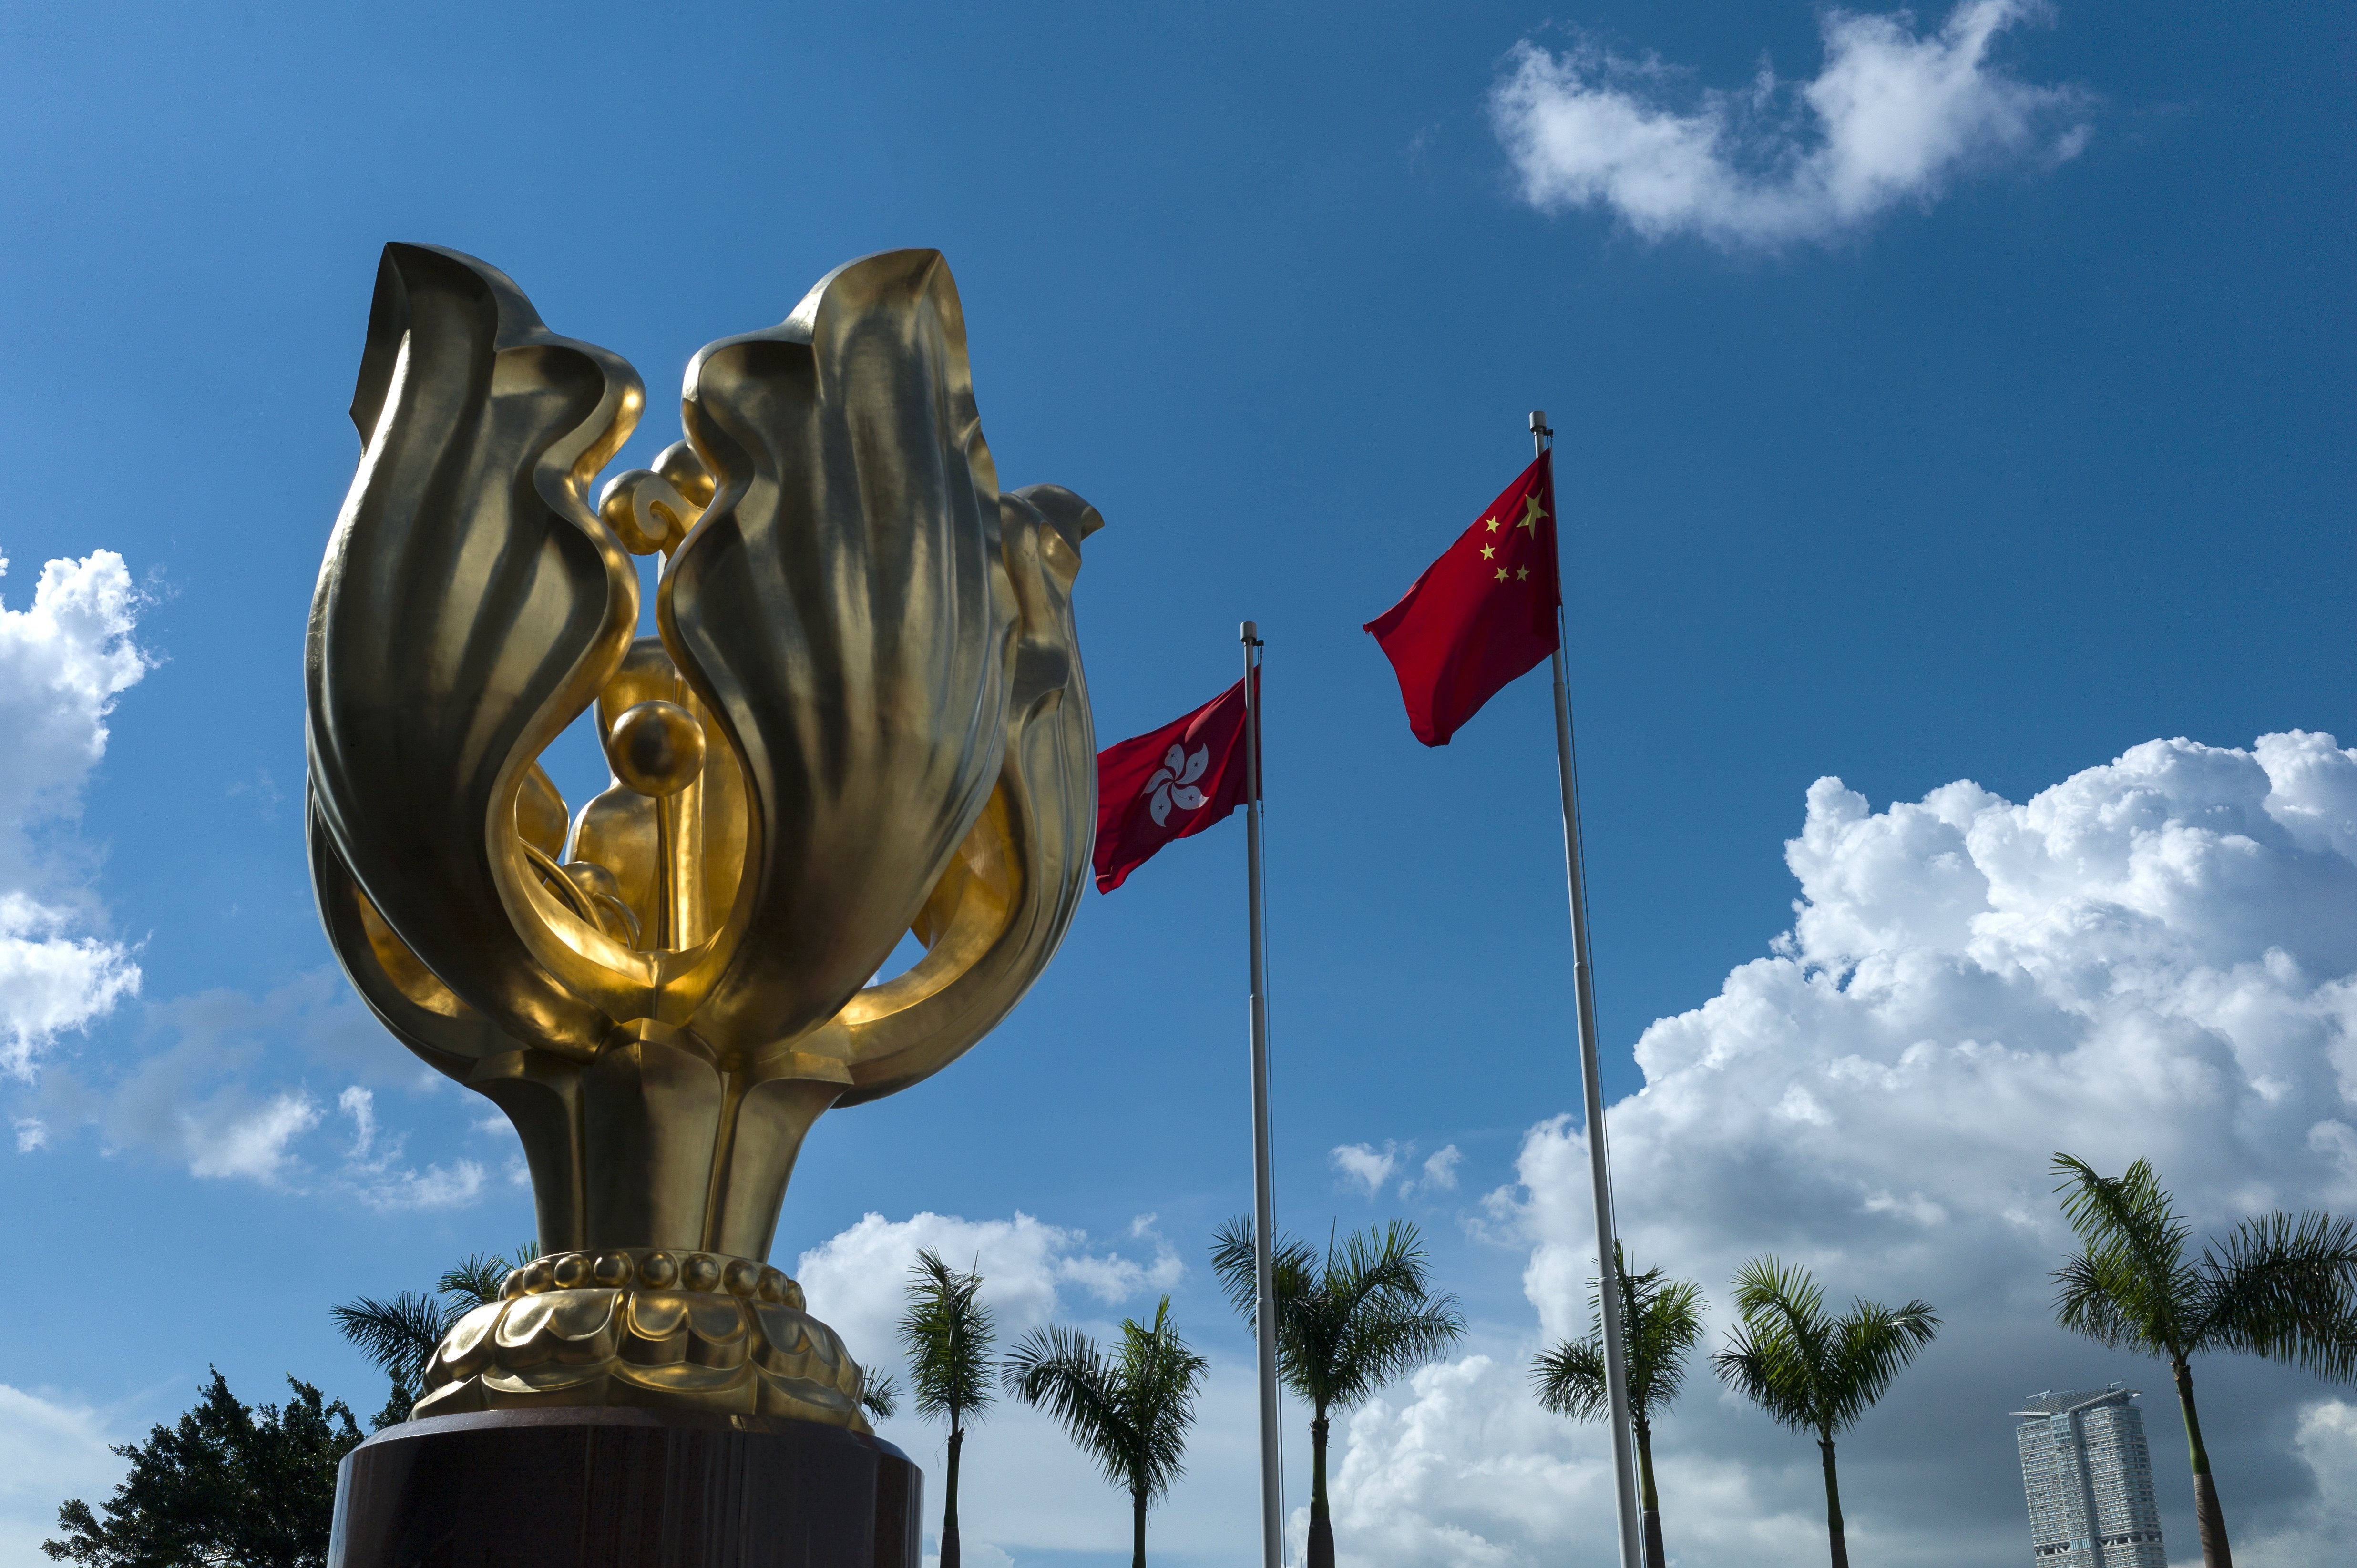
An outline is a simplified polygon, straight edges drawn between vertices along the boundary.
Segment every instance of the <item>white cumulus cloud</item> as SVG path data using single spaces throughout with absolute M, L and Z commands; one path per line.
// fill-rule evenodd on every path
M 1184 1269 L 1148 1214 L 1132 1221 L 1128 1249 L 1092 1249 L 1087 1233 L 1018 1212 L 1010 1219 L 973 1220 L 927 1211 L 896 1222 L 874 1213 L 799 1256 L 793 1270 L 813 1313 L 834 1328 L 870 1372 L 890 1371 L 908 1388 L 895 1332 L 917 1251 L 929 1246 L 954 1267 L 978 1269 L 1004 1349 L 1019 1336 L 1052 1322 L 1076 1323 L 1104 1345 L 1121 1316 L 1150 1316 L 1155 1298 L 1176 1284 Z M 1043 1413 L 1003 1400 L 970 1429 L 961 1455 L 961 1545 L 970 1562 L 1024 1561 L 1028 1551 L 1126 1552 L 1130 1537 L 1129 1502 Z M 1232 1501 L 1255 1487 L 1254 1391 L 1249 1368 L 1215 1360 L 1186 1454 L 1188 1474 L 1151 1517 L 1150 1538 L 1156 1551 L 1237 1561 L 1253 1548 L 1255 1522 Z M 917 1420 L 905 1399 L 899 1416 L 879 1429 L 939 1476 L 943 1425 Z M 1211 1325 L 1182 1320 L 1181 1333 L 1200 1346 Z M 929 1480 L 928 1543 L 940 1517 Z
M 1367 1197 L 1372 1197 L 1384 1186 L 1400 1164 L 1401 1154 L 1397 1144 L 1387 1141 L 1380 1150 L 1366 1143 L 1337 1146 L 1329 1151 L 1329 1163 L 1344 1180 L 1361 1187 Z
M 954 1268 L 976 1270 L 984 1278 L 982 1297 L 993 1309 L 1002 1334 L 1008 1338 L 1048 1323 L 1064 1304 L 1060 1287 L 1075 1284 L 1105 1306 L 1171 1289 L 1184 1271 L 1182 1262 L 1150 1221 L 1133 1227 L 1133 1239 L 1151 1242 L 1154 1256 L 1145 1262 L 1112 1250 L 1092 1253 L 1087 1232 L 1045 1223 L 1029 1214 L 977 1221 L 925 1211 L 898 1222 L 875 1213 L 800 1256 L 794 1270 L 814 1313 L 837 1329 L 862 1362 L 888 1367 L 897 1358 L 896 1325 L 906 1304 L 906 1287 L 919 1250 L 930 1248 Z
M 1649 240 L 1687 233 L 1729 248 L 1836 240 L 1901 203 L 1929 204 L 1960 174 L 2008 162 L 2068 160 L 2085 145 L 2087 95 L 2077 88 L 2031 85 L 2013 78 L 1989 58 L 1999 35 L 2044 13 L 2036 0 L 1963 0 L 1934 32 L 1918 35 L 1910 12 L 1873 15 L 1830 8 L 1821 15 L 1824 63 L 1813 80 L 1790 83 L 1765 65 L 1745 90 L 1705 91 L 1680 103 L 1674 91 L 1684 74 L 1650 57 L 1634 61 L 1586 43 L 1556 54 L 1523 40 L 1489 96 L 1492 124 L 1513 166 L 1523 200 L 1542 211 L 1603 208 Z
M 2357 1553 L 2357 1404 L 2337 1399 L 2312 1403 L 2300 1411 L 2293 1436 L 2293 1449 L 2314 1480 L 2314 1491 L 2306 1501 L 2290 1510 L 2290 1517 L 2245 1545 L 2234 1543 L 2237 1558 L 2270 1565 L 2311 1564 L 2351 1561 Z
M 1463 1160 L 1462 1152 L 1452 1143 L 1436 1152 L 1424 1162 L 1422 1177 L 1415 1186 L 1424 1191 L 1454 1190 L 1458 1185 L 1458 1171 Z M 1404 1197 L 1408 1189 L 1404 1186 Z
M 2142 1389 L 2172 1552 L 2193 1551 L 2182 1445 L 2167 1369 L 2063 1334 L 2051 1324 L 2050 1272 L 2070 1247 L 2046 1167 L 2059 1149 L 2113 1171 L 2150 1157 L 2201 1235 L 2271 1207 L 2357 1208 L 2357 755 L 2324 735 L 2291 732 L 2238 749 L 2155 740 L 2016 804 L 1964 781 L 1879 810 L 1832 778 L 1814 784 L 1786 859 L 1802 885 L 1793 927 L 1698 1008 L 1652 1024 L 1635 1047 L 1646 1086 L 1610 1110 L 1618 1212 L 1633 1262 L 1702 1281 L 1722 1326 L 1727 1282 L 1741 1261 L 1766 1251 L 1815 1269 L 1834 1300 L 1928 1298 L 1945 1319 L 1940 1338 L 1842 1446 L 1843 1499 L 1854 1552 L 1895 1565 L 2005 1559 L 2026 1551 L 2026 1520 L 2007 1410 L 2030 1391 L 2124 1380 Z M 1334 1488 L 1343 1552 L 1361 1565 L 1536 1563 L 1609 1523 L 1600 1432 L 1539 1418 L 1519 1372 L 1539 1338 L 1426 1371 L 1353 1418 Z M 2357 1537 L 2357 1411 L 2312 1378 L 2244 1359 L 2212 1357 L 2194 1368 L 2204 1427 L 2239 1555 L 2255 1564 L 2323 1562 Z M 1682 1402 L 1655 1429 L 1670 1551 L 1690 1565 L 1822 1562 L 1823 1498 L 1814 1449 L 1722 1393 L 1698 1366 Z M 1594 1248 L 1584 1139 L 1566 1117 L 1531 1129 L 1510 1187 L 1489 1208 L 1530 1247 L 1524 1284 L 1544 1339 L 1585 1332 Z
M 142 678 L 150 662 L 131 637 L 145 600 L 117 553 L 102 549 L 81 560 L 52 560 L 41 571 L 30 608 L 14 611 L 0 599 L 0 731 L 10 737 L 9 765 L 0 771 L 0 1071 L 29 1079 L 39 1056 L 61 1034 L 84 1027 L 137 990 L 141 975 L 131 948 L 95 929 L 103 920 L 68 836 L 89 774 L 105 753 L 108 717 L 119 694 Z

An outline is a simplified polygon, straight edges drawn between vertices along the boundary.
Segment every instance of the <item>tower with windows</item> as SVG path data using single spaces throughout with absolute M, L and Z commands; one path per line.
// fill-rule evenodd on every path
M 2011 1414 L 2019 1419 L 2017 1434 L 2032 1531 L 2034 1568 L 2168 1568 L 2137 1391 L 2115 1381 L 2107 1390 L 2048 1392 L 2033 1396 Z

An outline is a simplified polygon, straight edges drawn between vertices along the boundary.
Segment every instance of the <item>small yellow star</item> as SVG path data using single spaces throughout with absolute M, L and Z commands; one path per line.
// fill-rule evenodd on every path
M 1492 558 L 1494 554 L 1494 547 L 1486 544 L 1482 547 L 1481 553 L 1484 560 Z
M 1483 520 L 1486 527 L 1490 532 L 1495 532 L 1498 529 L 1499 525 L 1495 518 Z
M 1501 566 L 1496 570 L 1496 580 L 1501 582 L 1505 581 L 1508 575 L 1507 569 Z
M 1536 520 L 1553 515 L 1540 506 L 1535 491 L 1525 497 L 1526 515 L 1515 525 L 1529 530 L 1534 535 Z
M 1529 574 L 1527 567 L 1517 568 L 1517 580 L 1527 580 Z

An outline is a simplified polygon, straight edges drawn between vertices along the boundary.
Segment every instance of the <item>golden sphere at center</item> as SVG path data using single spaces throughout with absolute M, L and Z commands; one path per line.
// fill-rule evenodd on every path
M 626 787 L 644 796 L 662 797 L 676 793 L 696 779 L 704 765 L 706 743 L 702 725 L 684 708 L 666 701 L 649 701 L 626 709 L 614 723 L 608 755 L 617 776 Z

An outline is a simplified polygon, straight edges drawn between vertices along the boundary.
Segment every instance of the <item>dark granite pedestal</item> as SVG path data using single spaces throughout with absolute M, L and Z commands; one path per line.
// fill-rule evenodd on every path
M 921 1472 L 893 1444 L 823 1424 L 791 1419 L 597 1408 L 501 1411 L 414 1420 L 380 1432 L 344 1458 L 339 1473 L 328 1568 L 920 1568 Z

